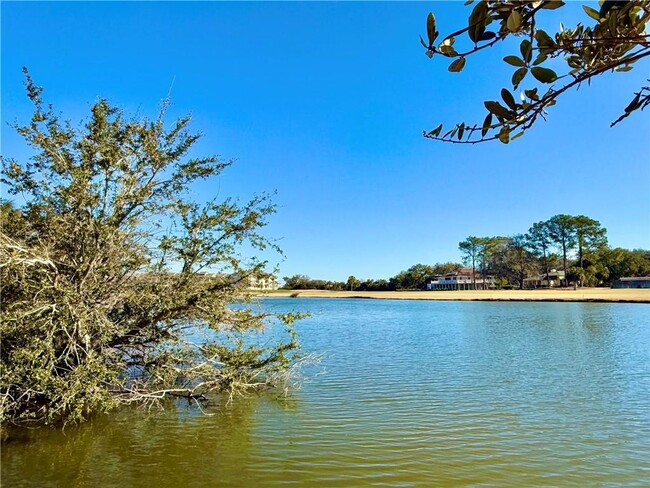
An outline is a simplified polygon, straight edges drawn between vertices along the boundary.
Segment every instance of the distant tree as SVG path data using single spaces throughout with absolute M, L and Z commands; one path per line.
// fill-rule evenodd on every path
M 0 206 L 0 281 L 3 315 L 0 324 L 0 423 L 75 421 L 122 404 L 157 401 L 169 395 L 198 400 L 211 391 L 237 392 L 272 385 L 295 358 L 298 345 L 291 324 L 294 314 L 274 316 L 288 327 L 288 340 L 259 347 L 253 337 L 272 316 L 230 304 L 250 301 L 250 294 L 241 284 L 250 277 L 264 276 L 264 262 L 242 260 L 239 253 L 243 244 L 257 250 L 275 246 L 259 232 L 275 209 L 265 195 L 242 205 L 232 199 L 200 205 L 188 197 L 191 183 L 219 174 L 232 163 L 214 157 L 189 156 L 200 136 L 188 132 L 189 116 L 168 124 L 164 121 L 165 106 L 154 120 L 130 118 L 102 98 L 92 105 L 90 119 L 79 129 L 63 121 L 42 101 L 41 92 L 26 72 L 26 91 L 35 108 L 31 120 L 15 127 L 35 154 L 30 160 L 2 159 L 2 175 L 6 193 L 20 196 L 13 205 L 6 202 Z
M 568 285 L 569 266 L 568 265 L 568 254 L 575 247 L 577 242 L 575 220 L 572 216 L 564 214 L 552 216 L 547 223 L 548 235 L 551 241 L 558 246 L 562 256 L 563 268 L 565 275 L 564 282 L 564 286 Z
M 584 258 L 585 253 L 591 253 L 603 248 L 607 245 L 606 229 L 602 227 L 601 223 L 584 215 L 581 215 L 573 217 L 573 224 L 575 228 L 576 239 L 578 251 L 578 266 L 581 271 L 585 271 Z
M 650 276 L 650 251 L 638 249 L 634 250 L 630 250 L 619 248 L 612 249 L 605 247 L 589 255 L 585 260 L 585 267 L 588 269 L 592 267 L 598 272 L 593 275 L 597 283 L 611 284 L 615 281 L 623 277 L 627 277 Z
M 468 236 L 465 240 L 460 242 L 458 245 L 461 252 L 462 260 L 465 265 L 471 265 L 472 271 L 472 280 L 473 288 L 476 289 L 476 281 L 475 277 L 476 271 L 476 266 L 479 260 L 482 243 L 482 238 L 474 236 Z
M 346 289 L 352 291 L 357 288 L 360 284 L 360 280 L 356 278 L 356 277 L 352 275 L 348 277 L 346 284 Z
M 498 276 L 507 278 L 508 282 L 515 284 L 518 288 L 523 289 L 524 283 L 524 279 L 529 275 L 537 271 L 538 267 L 536 260 L 532 253 L 528 248 L 528 243 L 524 235 L 518 234 L 509 238 L 506 243 L 495 252 L 492 266 Z
M 545 278 L 548 282 L 550 270 L 550 255 L 551 241 L 548 224 L 546 221 L 541 221 L 532 225 L 528 231 L 524 236 L 524 242 L 532 254 L 538 258 L 545 273 Z
M 372 279 L 361 282 L 358 288 L 359 290 L 368 291 L 385 291 L 389 290 L 389 283 L 386 279 L 382 279 L 374 280 L 376 279 Z
M 447 263 L 437 263 L 432 266 L 432 275 L 444 275 L 456 272 L 462 269 L 462 263 L 445 262 Z
M 478 254 L 479 258 L 479 267 L 483 280 L 483 289 L 486 289 L 487 285 L 487 277 L 494 264 L 494 260 L 496 256 L 503 253 L 509 239 L 505 237 L 497 236 L 493 237 L 484 237 L 480 238 L 479 250 Z
M 566 27 L 561 24 L 558 32 L 550 34 L 539 28 L 538 18 L 548 9 L 558 9 L 566 4 L 562 1 L 479 1 L 473 8 L 466 26 L 448 35 L 436 44 L 439 35 L 434 15 L 430 13 L 427 20 L 427 40 L 419 38 L 429 57 L 439 55 L 452 60 L 448 71 L 461 72 L 469 57 L 509 38 L 517 39 L 518 52 L 505 57 L 503 61 L 514 68 L 511 83 L 513 90 L 518 90 L 526 78 L 534 84 L 522 90 L 521 97 L 517 97 L 505 86 L 501 91 L 501 101 L 493 100 L 484 102 L 487 114 L 482 124 L 460 122 L 446 131 L 442 124 L 430 131 L 424 131 L 424 137 L 447 142 L 472 143 L 496 140 L 506 143 L 521 136 L 540 119 L 545 119 L 546 110 L 555 104 L 560 96 L 568 90 L 588 85 L 592 78 L 614 71 L 623 72 L 631 70 L 637 62 L 650 55 L 650 43 L 646 28 L 650 15 L 650 1 L 601 1 L 599 10 L 583 6 L 589 25 L 578 24 L 573 27 Z M 637 110 L 646 108 L 650 103 L 650 86 L 643 86 L 633 96 L 621 115 L 611 125 L 616 124 Z M 456 44 L 457 37 L 466 33 L 470 41 L 466 49 L 460 49 Z M 561 72 L 556 72 L 562 59 L 566 64 Z M 549 86 L 545 91 L 538 91 L 544 86 Z
M 416 264 L 407 269 L 402 278 L 402 288 L 407 289 L 425 289 L 427 282 L 433 277 L 433 270 L 432 266 L 423 264 Z
M 312 280 L 306 275 L 297 274 L 290 277 L 283 277 L 284 283 L 282 288 L 287 289 L 308 289 L 312 287 L 310 285 Z

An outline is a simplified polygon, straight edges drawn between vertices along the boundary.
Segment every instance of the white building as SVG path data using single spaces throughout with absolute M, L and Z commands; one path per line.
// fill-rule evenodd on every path
M 474 280 L 471 268 L 462 268 L 461 270 L 443 275 L 435 276 L 427 285 L 427 289 L 432 290 L 461 290 L 484 289 L 492 289 L 496 288 L 494 276 L 488 275 L 484 278 L 479 272 L 474 273 Z

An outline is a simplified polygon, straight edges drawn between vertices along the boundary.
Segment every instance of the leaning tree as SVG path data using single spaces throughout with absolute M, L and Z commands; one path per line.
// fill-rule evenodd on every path
M 266 194 L 242 204 L 236 199 L 198 203 L 190 191 L 191 184 L 218 175 L 232 163 L 213 156 L 194 155 L 193 147 L 200 136 L 189 131 L 189 116 L 168 124 L 164 120 L 166 101 L 156 119 L 132 118 L 102 98 L 95 103 L 84 126 L 74 127 L 43 103 L 42 93 L 25 70 L 27 94 L 35 109 L 29 122 L 14 127 L 34 152 L 29 160 L 2 159 L 4 192 L 14 199 L 1 205 L 0 270 L 2 305 L 0 379 L 0 421 L 13 423 L 82 420 L 89 414 L 127 403 L 156 401 L 171 395 L 198 400 L 213 391 L 235 392 L 272 385 L 297 357 L 297 341 L 291 325 L 294 314 L 271 316 L 239 303 L 250 301 L 249 279 L 263 277 L 266 262 L 242 256 L 242 248 L 261 250 L 275 245 L 260 232 L 275 209 Z M 263 344 L 256 335 L 273 320 L 285 324 L 288 335 Z

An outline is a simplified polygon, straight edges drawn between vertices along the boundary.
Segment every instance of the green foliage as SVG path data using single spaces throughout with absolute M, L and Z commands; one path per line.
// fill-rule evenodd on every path
M 434 269 L 432 266 L 423 264 L 415 264 L 408 269 L 399 273 L 392 279 L 395 285 L 395 289 L 413 290 L 416 289 L 426 289 L 426 285 L 430 280 L 434 274 Z
M 354 276 L 349 276 L 346 283 L 346 289 L 352 291 L 360 285 L 360 280 L 358 279 Z
M 200 136 L 189 132 L 189 116 L 168 124 L 164 123 L 165 103 L 156 119 L 133 119 L 102 99 L 93 104 L 87 124 L 76 129 L 44 105 L 39 89 L 26 72 L 27 93 L 35 108 L 31 121 L 15 128 L 35 153 L 28 162 L 3 158 L 3 180 L 7 193 L 20 196 L 20 209 L 5 201 L 0 208 L 0 276 L 2 287 L 0 421 L 13 423 L 75 421 L 125 403 L 155 401 L 171 394 L 197 399 L 209 392 L 225 390 L 231 394 L 272 385 L 296 357 L 297 342 L 291 326 L 295 315 L 269 316 L 233 304 L 252 300 L 243 284 L 247 278 L 263 275 L 265 263 L 239 257 L 243 244 L 257 250 L 276 247 L 259 232 L 275 209 L 265 194 L 243 204 L 231 199 L 197 204 L 188 192 L 191 183 L 217 175 L 232 163 L 213 157 L 195 157 L 190 151 Z M 270 321 L 278 321 L 286 325 L 289 339 L 267 347 L 257 347 L 255 336 Z
M 468 266 L 471 265 L 472 269 L 472 283 L 475 287 L 475 276 L 477 264 L 480 258 L 482 245 L 484 240 L 481 238 L 474 236 L 468 236 L 465 240 L 460 242 L 458 246 L 461 253 L 463 263 Z
M 601 0 L 599 10 L 584 6 L 587 24 L 579 23 L 571 29 L 560 25 L 559 31 L 551 35 L 537 27 L 537 20 L 546 10 L 564 7 L 564 1 L 518 0 L 496 1 L 480 0 L 472 9 L 467 26 L 448 35 L 436 45 L 438 33 L 434 16 L 430 13 L 427 21 L 428 43 L 421 41 L 429 58 L 437 54 L 453 59 L 448 71 L 459 72 L 465 67 L 467 59 L 476 53 L 509 39 L 516 40 L 519 52 L 505 57 L 502 61 L 516 68 L 511 77 L 512 89 L 518 89 L 523 80 L 537 85 L 523 90 L 517 102 L 508 91 L 505 107 L 497 101 L 485 101 L 488 117 L 481 126 L 464 122 L 459 123 L 444 133 L 442 124 L 430 131 L 424 131 L 424 137 L 454 143 L 475 143 L 497 139 L 506 144 L 522 135 L 540 119 L 544 119 L 548 108 L 554 105 L 563 93 L 607 72 L 614 71 L 623 72 L 631 70 L 638 61 L 650 55 L 650 36 L 645 32 L 650 15 L 650 1 L 619 2 Z M 634 96 L 619 118 L 611 124 L 613 126 L 634 112 L 650 105 L 650 86 L 643 86 Z M 470 42 L 466 51 L 453 47 L 460 36 L 466 33 Z M 564 60 L 564 65 L 560 68 L 559 60 Z

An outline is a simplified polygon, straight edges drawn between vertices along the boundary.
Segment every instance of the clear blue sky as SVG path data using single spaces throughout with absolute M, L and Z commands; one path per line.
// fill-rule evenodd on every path
M 442 33 L 462 27 L 470 11 L 459 2 L 379 3 L 76 3 L 2 3 L 2 155 L 21 157 L 27 153 L 6 122 L 30 116 L 29 106 L 23 92 L 21 66 L 28 66 L 36 82 L 45 87 L 45 99 L 74 121 L 80 121 L 99 95 L 131 111 L 152 115 L 174 80 L 172 117 L 192 111 L 195 129 L 205 132 L 199 150 L 239 161 L 218 180 L 197 189 L 196 198 L 232 195 L 245 197 L 264 190 L 277 190 L 279 210 L 266 231 L 278 239 L 287 257 L 281 264 L 281 276 L 303 273 L 315 278 L 345 280 L 350 273 L 362 278 L 389 277 L 413 264 L 460 260 L 456 244 L 469 235 L 509 235 L 527 230 L 532 223 L 559 213 L 584 214 L 599 220 L 607 228 L 611 246 L 649 248 L 650 157 L 648 113 L 638 113 L 611 130 L 609 126 L 649 75 L 648 61 L 628 73 L 607 75 L 562 98 L 545 122 L 508 146 L 497 143 L 469 146 L 446 145 L 423 139 L 421 133 L 441 122 L 480 121 L 484 118 L 483 100 L 497 98 L 500 87 L 508 85 L 512 71 L 499 60 L 506 54 L 516 53 L 516 46 L 506 45 L 469 59 L 462 74 L 450 74 L 443 59 L 428 60 L 417 36 L 425 33 L 426 14 L 434 8 Z M 549 30 L 585 17 L 577 2 L 548 15 Z

